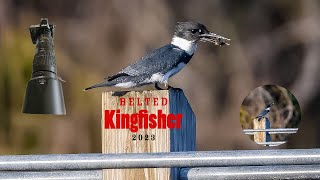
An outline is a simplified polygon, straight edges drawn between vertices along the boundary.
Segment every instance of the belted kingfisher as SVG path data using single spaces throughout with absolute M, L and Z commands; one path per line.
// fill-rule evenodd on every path
M 269 113 L 271 108 L 275 103 L 273 101 L 272 103 L 266 106 L 265 109 L 255 118 L 258 118 L 258 122 L 259 121 L 263 118 L 265 118 L 268 113 Z
M 178 22 L 175 27 L 175 31 L 171 43 L 157 49 L 141 58 L 136 62 L 123 69 L 114 75 L 105 78 L 106 81 L 92 86 L 83 90 L 87 90 L 100 87 L 111 86 L 123 88 L 132 88 L 154 83 L 157 89 L 161 89 L 158 85 L 158 83 L 163 83 L 168 89 L 168 79 L 177 73 L 189 62 L 196 50 L 198 42 L 210 42 L 216 45 L 230 45 L 226 42 L 230 40 L 229 39 L 211 32 L 202 24 L 194 22 Z

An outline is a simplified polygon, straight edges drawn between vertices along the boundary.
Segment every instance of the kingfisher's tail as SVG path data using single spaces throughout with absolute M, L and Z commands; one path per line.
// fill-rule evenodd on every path
M 115 83 L 111 81 L 106 81 L 108 82 L 103 82 L 89 87 L 84 89 L 83 91 L 85 91 L 96 88 L 100 87 L 104 87 L 113 86 Z

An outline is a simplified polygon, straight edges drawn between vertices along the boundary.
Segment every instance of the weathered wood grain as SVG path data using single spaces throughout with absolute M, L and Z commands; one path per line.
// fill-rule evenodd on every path
M 253 125 L 254 125 L 253 129 L 270 129 L 270 123 L 268 119 L 266 118 L 261 118 L 259 122 L 258 118 L 255 118 L 253 121 Z M 267 132 L 256 132 L 254 135 L 254 141 L 258 143 L 263 142 L 269 142 L 270 140 L 270 134 Z
M 136 105 L 130 107 L 128 103 L 124 106 L 120 106 L 120 97 L 112 96 L 112 92 L 104 92 L 102 95 L 102 153 L 134 153 L 157 152 L 191 151 L 195 149 L 196 127 L 195 116 L 182 90 L 180 89 L 169 89 L 171 90 L 151 91 L 133 91 L 129 92 L 122 97 L 127 99 L 132 98 L 138 98 L 142 99 L 146 98 L 167 98 L 168 102 L 167 106 L 157 106 L 151 105 L 147 106 L 144 102 L 141 106 Z M 162 110 L 162 113 L 167 114 L 171 113 L 176 114 L 180 113 L 183 114 L 181 122 L 181 129 L 139 129 L 135 134 L 127 129 L 104 129 L 104 111 L 120 109 L 121 113 L 126 113 L 131 114 L 140 112 L 138 110 L 146 109 L 150 113 L 157 114 L 158 110 Z M 107 169 L 103 171 L 104 179 L 113 180 L 139 179 L 140 180 L 162 180 L 177 179 L 179 175 L 179 168 L 146 168 L 144 169 Z M 154 135 L 156 140 L 144 140 L 146 139 L 132 141 L 132 134 L 140 135 L 139 134 L 150 136 Z

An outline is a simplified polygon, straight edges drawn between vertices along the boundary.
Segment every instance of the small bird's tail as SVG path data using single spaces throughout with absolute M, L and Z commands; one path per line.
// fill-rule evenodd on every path
M 89 87 L 84 89 L 83 91 L 85 91 L 96 88 L 101 87 L 111 86 L 115 84 L 110 81 L 109 82 L 107 81 L 108 82 L 103 82 Z

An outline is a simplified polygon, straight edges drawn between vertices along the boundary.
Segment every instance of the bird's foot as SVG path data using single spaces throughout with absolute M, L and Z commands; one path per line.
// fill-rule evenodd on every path
M 115 91 L 117 92 L 113 92 L 112 95 L 113 96 L 119 96 L 117 97 L 123 96 L 129 92 L 130 91 Z
M 155 88 L 158 90 L 165 90 L 161 88 L 158 84 L 159 83 L 155 83 Z
M 174 88 L 167 83 L 165 83 L 165 86 L 167 89 L 168 90 L 172 88 Z
M 165 85 L 166 89 L 161 88 L 158 84 L 159 83 L 155 83 L 155 88 L 158 90 L 168 90 L 174 87 L 168 85 L 168 83 L 164 83 L 164 87 Z
M 258 117 L 258 122 L 260 122 L 263 118 L 267 118 L 264 116 L 258 116 L 257 119 Z

